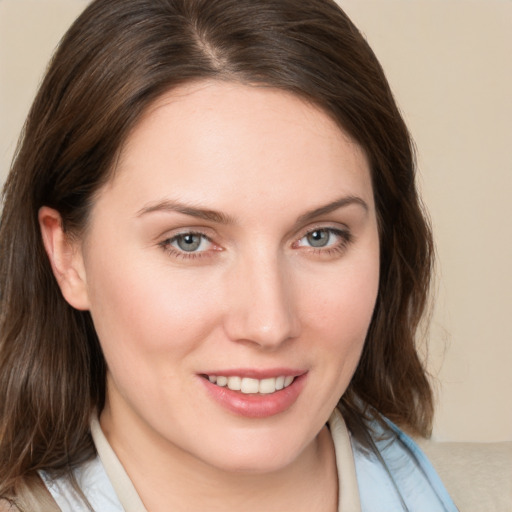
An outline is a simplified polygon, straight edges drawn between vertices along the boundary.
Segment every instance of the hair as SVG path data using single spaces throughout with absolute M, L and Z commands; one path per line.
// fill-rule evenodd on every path
M 425 436 L 431 427 L 433 410 L 431 389 L 416 347 L 416 331 L 427 304 L 433 254 L 432 236 L 415 187 L 415 163 L 412 143 L 379 62 L 359 31 L 333 0 L 97 0 L 92 2 L 64 36 L 51 62 L 29 114 L 4 191 L 0 235 L 0 496 L 12 491 L 22 477 L 41 469 L 63 474 L 95 454 L 89 431 L 90 412 L 104 406 L 106 366 L 89 312 L 74 310 L 63 298 L 44 250 L 38 222 L 38 209 L 45 204 L 61 213 L 64 230 L 71 236 L 83 233 L 96 192 L 111 178 L 121 146 L 147 108 L 164 93 L 180 85 L 197 80 L 220 80 L 279 89 L 299 96 L 323 109 L 365 152 L 369 160 L 379 226 L 381 259 L 378 297 L 359 365 L 340 405 L 350 418 L 372 410 Z

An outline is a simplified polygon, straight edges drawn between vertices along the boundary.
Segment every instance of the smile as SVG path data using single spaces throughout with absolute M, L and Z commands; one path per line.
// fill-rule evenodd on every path
M 208 396 L 223 408 L 236 415 L 251 418 L 264 418 L 280 414 L 292 407 L 302 393 L 308 376 L 309 371 L 285 369 L 267 371 L 249 369 L 239 371 L 231 370 L 229 372 L 220 370 L 216 373 L 204 373 L 199 375 L 200 380 L 203 384 Z
M 286 388 L 292 384 L 295 377 L 291 376 L 280 376 L 273 378 L 258 379 L 236 376 L 222 376 L 208 375 L 207 377 L 210 382 L 220 387 L 226 387 L 233 391 L 239 391 L 244 394 L 271 394 Z

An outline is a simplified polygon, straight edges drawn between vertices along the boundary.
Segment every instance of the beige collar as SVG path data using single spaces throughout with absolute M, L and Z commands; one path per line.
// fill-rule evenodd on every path
M 96 448 L 107 475 L 125 512 L 147 512 L 147 511 L 130 479 L 121 463 L 106 438 L 101 428 L 96 413 L 91 420 L 91 434 Z
M 361 512 L 357 480 L 353 455 L 349 434 L 342 416 L 338 409 L 335 409 L 328 422 L 335 449 L 336 461 L 338 476 L 338 512 Z M 130 479 L 102 431 L 97 417 L 95 414 L 91 420 L 91 433 L 99 456 L 112 485 L 123 507 L 126 512 L 147 512 L 147 511 Z
M 335 408 L 328 422 L 335 449 L 336 462 L 338 477 L 338 512 L 361 512 L 361 508 L 357 478 L 355 468 L 355 463 L 351 443 L 350 436 L 344 420 L 339 410 Z

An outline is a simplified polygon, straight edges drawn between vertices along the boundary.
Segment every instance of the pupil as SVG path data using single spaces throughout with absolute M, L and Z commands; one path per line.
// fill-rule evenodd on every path
M 329 235 L 328 231 L 324 230 L 316 230 L 309 234 L 307 238 L 308 238 L 308 242 L 311 246 L 316 247 L 323 247 L 328 244 L 329 239 Z
M 182 236 L 177 239 L 177 243 L 180 249 L 189 252 L 194 251 L 200 246 L 201 240 L 201 235 L 188 234 Z

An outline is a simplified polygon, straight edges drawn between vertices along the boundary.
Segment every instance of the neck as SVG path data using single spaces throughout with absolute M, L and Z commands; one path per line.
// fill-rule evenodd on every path
M 116 416 L 107 405 L 101 416 L 102 429 L 134 485 L 148 512 L 157 512 L 171 510 L 190 512 L 204 510 L 230 512 L 243 510 L 247 512 L 264 510 L 270 512 L 286 510 L 320 512 L 337 511 L 337 474 L 332 440 L 328 430 L 325 426 L 311 443 L 292 461 L 283 467 L 270 472 L 243 472 L 223 470 L 209 465 L 154 434 L 140 419 L 123 417 L 122 425 L 116 421 Z

